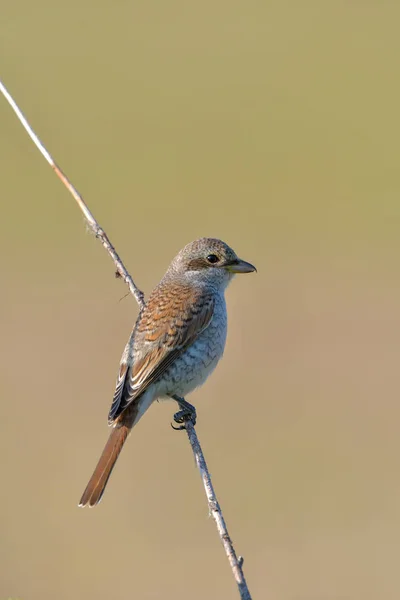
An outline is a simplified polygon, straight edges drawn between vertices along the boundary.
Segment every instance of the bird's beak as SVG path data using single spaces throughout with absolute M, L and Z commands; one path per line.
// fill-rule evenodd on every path
M 257 271 L 256 267 L 250 263 L 240 259 L 237 259 L 223 265 L 229 272 L 234 273 L 248 273 Z

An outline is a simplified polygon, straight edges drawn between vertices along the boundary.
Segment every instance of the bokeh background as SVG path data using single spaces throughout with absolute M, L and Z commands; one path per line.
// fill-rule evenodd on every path
M 258 268 L 258 274 L 237 279 L 228 291 L 230 327 L 225 358 L 206 386 L 189 397 L 198 407 L 198 431 L 237 551 L 245 557 L 245 571 L 254 599 L 293 600 L 387 600 L 399 598 L 400 507 L 399 370 L 399 205 L 400 4 L 395 2 L 289 1 L 118 2 L 23 0 L 2 3 L 0 26 L 1 75 L 43 141 L 83 195 L 139 285 L 148 293 L 179 248 L 202 235 L 221 237 Z M 171 402 L 153 406 L 128 441 L 101 505 L 93 511 L 76 507 L 108 434 L 106 422 L 120 356 L 138 310 L 123 284 L 113 278 L 113 264 L 94 237 L 88 234 L 77 206 L 30 141 L 5 101 L 0 97 L 1 218 L 0 223 L 1 308 L 0 312 L 1 476 L 0 597 L 25 600 L 237 598 L 235 586 L 213 524 L 185 434 L 173 432 L 169 426 L 175 407 Z

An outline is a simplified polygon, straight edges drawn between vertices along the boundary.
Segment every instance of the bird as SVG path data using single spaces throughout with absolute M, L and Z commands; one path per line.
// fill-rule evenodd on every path
M 225 290 L 235 274 L 255 272 L 256 268 L 250 263 L 240 259 L 228 245 L 219 239 L 204 237 L 187 244 L 174 258 L 160 282 L 153 290 L 138 317 L 122 356 L 113 399 L 108 418 L 108 424 L 113 428 L 99 460 L 78 505 L 93 507 L 99 503 L 117 459 L 132 429 L 154 401 L 168 398 L 176 400 L 181 410 L 174 415 L 176 423 L 183 423 L 189 418 L 195 423 L 196 409 L 183 398 L 206 381 L 223 355 L 227 333 L 227 313 L 225 299 Z

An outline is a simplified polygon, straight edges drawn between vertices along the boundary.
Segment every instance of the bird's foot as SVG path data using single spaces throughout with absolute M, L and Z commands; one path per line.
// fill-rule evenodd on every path
M 171 397 L 179 403 L 180 410 L 174 414 L 174 419 L 175 423 L 179 424 L 179 427 L 175 427 L 171 422 L 171 427 L 175 430 L 182 430 L 186 428 L 186 422 L 190 421 L 194 427 L 196 423 L 197 414 L 195 407 L 186 401 L 185 399 L 175 395 Z

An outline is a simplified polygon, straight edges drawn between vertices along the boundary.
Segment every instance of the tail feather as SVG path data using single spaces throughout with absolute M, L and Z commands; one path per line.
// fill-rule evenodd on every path
M 92 507 L 99 503 L 101 499 L 114 466 L 131 429 L 131 426 L 123 425 L 117 425 L 111 433 L 96 467 L 82 496 L 80 501 L 79 506 L 84 506 L 88 505 Z

